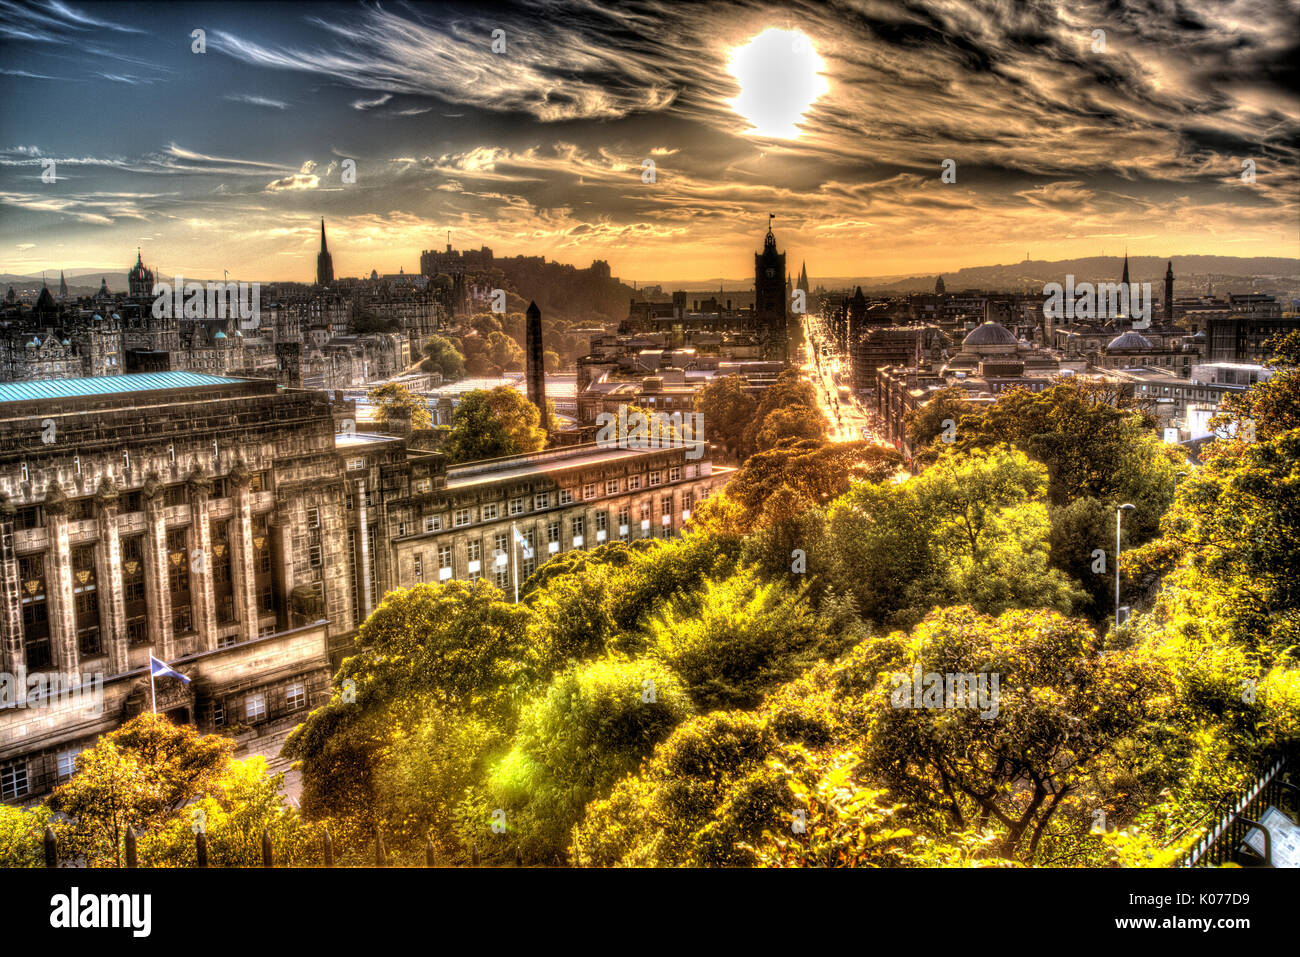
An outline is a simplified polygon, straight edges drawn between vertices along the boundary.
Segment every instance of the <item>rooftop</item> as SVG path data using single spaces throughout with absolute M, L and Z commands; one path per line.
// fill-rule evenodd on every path
M 235 385 L 246 380 L 180 371 L 168 371 L 106 376 L 5 383 L 0 383 L 0 402 L 23 401 L 70 398 L 189 388 L 204 386 Z

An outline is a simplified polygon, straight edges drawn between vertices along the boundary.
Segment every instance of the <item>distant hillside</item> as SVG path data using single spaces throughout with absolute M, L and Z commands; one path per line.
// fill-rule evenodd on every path
M 522 299 L 535 301 L 545 317 L 566 319 L 583 322 L 616 323 L 627 317 L 629 300 L 637 294 L 632 287 L 609 276 L 607 264 L 599 263 L 584 269 L 555 262 L 544 262 L 531 258 L 497 259 L 493 271 L 499 271 Z

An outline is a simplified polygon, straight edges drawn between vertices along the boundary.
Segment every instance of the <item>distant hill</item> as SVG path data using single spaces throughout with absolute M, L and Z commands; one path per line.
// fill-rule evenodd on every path
M 492 272 L 498 271 L 525 302 L 531 300 L 536 302 L 544 317 L 565 319 L 584 322 L 616 323 L 627 317 L 629 300 L 637 294 L 633 287 L 610 277 L 607 265 L 600 261 L 584 269 L 556 262 L 542 262 L 540 258 L 497 258 Z

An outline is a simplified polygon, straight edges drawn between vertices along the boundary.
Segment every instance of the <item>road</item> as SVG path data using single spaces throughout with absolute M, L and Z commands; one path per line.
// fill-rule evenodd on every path
M 870 417 L 852 391 L 852 375 L 848 357 L 835 351 L 833 337 L 823 328 L 820 317 L 809 314 L 802 319 L 804 360 L 800 372 L 816 389 L 820 409 L 831 424 L 830 438 L 834 443 L 861 440 L 878 441 L 870 428 Z

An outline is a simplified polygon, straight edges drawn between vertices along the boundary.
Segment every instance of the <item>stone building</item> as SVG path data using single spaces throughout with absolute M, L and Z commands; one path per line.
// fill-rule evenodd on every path
M 264 748 L 328 695 L 330 677 L 361 623 L 391 588 L 427 581 L 488 576 L 508 593 L 550 555 L 611 540 L 677 535 L 696 504 L 725 482 L 730 472 L 687 457 L 687 448 L 632 450 L 582 446 L 449 467 L 441 453 L 410 449 L 401 437 L 357 433 L 354 408 L 319 391 L 287 389 L 268 379 L 231 379 L 185 371 L 0 385 L 0 674 L 57 674 L 62 682 L 98 680 L 98 713 L 51 698 L 27 707 L 0 709 L 0 800 L 30 801 L 57 785 L 80 749 L 150 705 L 147 665 L 150 652 L 194 679 L 191 685 L 158 681 L 158 708 L 201 729 L 235 734 L 243 746 Z M 512 522 L 533 545 L 533 559 L 509 558 L 504 578 L 495 553 L 509 548 Z

